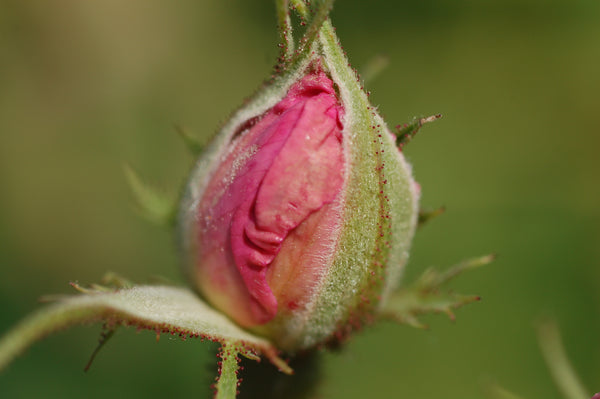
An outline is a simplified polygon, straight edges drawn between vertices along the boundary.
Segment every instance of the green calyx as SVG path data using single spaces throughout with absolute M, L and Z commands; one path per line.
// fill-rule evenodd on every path
M 318 63 L 334 81 L 344 112 L 344 134 L 346 183 L 343 191 L 344 203 L 342 222 L 337 234 L 336 253 L 326 259 L 325 272 L 306 307 L 293 313 L 280 314 L 266 325 L 252 328 L 255 332 L 271 339 L 281 348 L 290 352 L 311 347 L 346 335 L 357 326 L 363 325 L 374 317 L 400 279 L 418 220 L 418 195 L 410 167 L 396 146 L 397 138 L 391 134 L 385 122 L 370 103 L 355 71 L 351 68 L 328 19 L 332 1 L 316 1 L 311 3 L 312 13 L 303 1 L 278 1 L 278 17 L 282 41 L 280 61 L 276 69 L 277 73 L 237 111 L 229 119 L 202 153 L 191 175 L 180 206 L 178 233 L 185 274 L 193 281 L 196 249 L 194 209 L 211 177 L 214 167 L 228 150 L 231 141 L 245 122 L 263 114 L 281 100 L 293 84 L 299 80 L 314 63 Z M 306 26 L 304 36 L 295 44 L 293 38 L 289 7 L 294 8 Z
M 304 309 L 293 314 L 278 315 L 273 321 L 254 330 L 272 339 L 283 350 L 293 352 L 343 338 L 351 331 L 375 318 L 381 306 L 396 286 L 408 257 L 408 253 L 418 221 L 418 195 L 411 169 L 396 146 L 394 137 L 375 108 L 371 105 L 356 73 L 349 65 L 329 20 L 325 18 L 318 28 L 318 40 L 308 44 L 312 49 L 310 56 L 298 50 L 294 52 L 286 51 L 293 47 L 291 40 L 291 29 L 280 11 L 280 26 L 285 27 L 286 42 L 282 45 L 284 63 L 278 67 L 281 72 L 277 79 L 288 82 L 287 87 L 297 79 L 297 65 L 306 65 L 311 58 L 317 58 L 335 83 L 345 112 L 343 133 L 346 150 L 346 184 L 343 191 L 344 201 L 342 224 L 338 232 L 336 251 L 308 306 Z M 321 2 L 318 10 L 329 10 L 327 2 Z M 326 14 L 316 12 L 311 22 Z M 311 24 L 307 29 L 307 35 L 315 29 Z M 296 10 L 304 18 L 301 7 L 297 5 Z

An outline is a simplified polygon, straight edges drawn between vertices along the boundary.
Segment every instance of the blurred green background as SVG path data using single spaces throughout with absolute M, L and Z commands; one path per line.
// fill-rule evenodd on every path
M 527 398 L 560 398 L 538 350 L 533 324 L 541 315 L 557 318 L 570 357 L 589 393 L 600 391 L 600 207 L 600 3 L 596 0 L 430 0 L 426 1 L 338 0 L 332 16 L 345 49 L 358 70 L 377 54 L 387 54 L 392 64 L 368 86 L 372 99 L 392 126 L 417 116 L 442 112 L 445 118 L 425 128 L 406 150 L 422 189 L 424 207 L 447 206 L 447 213 L 418 232 L 406 278 L 416 278 L 428 265 L 446 267 L 464 258 L 495 252 L 500 258 L 488 268 L 469 273 L 452 285 L 459 292 L 481 294 L 483 302 L 458 310 L 456 323 L 441 316 L 425 318 L 431 326 L 429 332 L 384 323 L 356 335 L 341 353 L 326 355 L 326 380 L 320 390 L 322 398 L 400 397 L 413 398 L 483 398 L 486 385 L 496 383 Z M 138 218 L 122 172 L 123 162 L 130 162 L 141 174 L 175 195 L 193 160 L 172 130 L 178 122 L 206 137 L 270 74 L 278 50 L 273 1 L 61 0 L 0 0 L 0 334 L 36 307 L 39 295 L 71 292 L 68 281 L 96 282 L 110 269 L 139 282 L 157 274 L 181 282 L 172 235 Z M 156 344 L 154 334 L 122 328 L 99 355 L 89 374 L 81 371 L 97 342 L 100 326 L 77 327 L 39 342 L 0 376 L 1 398 L 55 398 L 208 397 L 216 361 L 210 345 L 164 337 Z

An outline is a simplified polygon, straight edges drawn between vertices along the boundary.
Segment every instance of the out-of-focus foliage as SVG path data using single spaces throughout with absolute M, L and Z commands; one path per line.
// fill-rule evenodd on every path
M 543 313 L 557 319 L 570 358 L 585 385 L 596 391 L 600 390 L 600 304 L 596 290 L 600 282 L 600 156 L 600 120 L 598 116 L 600 84 L 600 3 L 594 0 L 564 1 L 435 1 L 339 0 L 332 14 L 337 31 L 355 67 L 367 65 L 370 58 L 385 52 L 391 65 L 367 86 L 390 125 L 408 122 L 416 115 L 444 114 L 444 118 L 423 130 L 405 149 L 423 189 L 422 204 L 431 209 L 445 204 L 446 212 L 419 230 L 406 277 L 418 277 L 426 267 L 447 265 L 469 256 L 492 252 L 500 255 L 493 265 L 466 275 L 454 285 L 457 291 L 481 294 L 482 302 L 457 311 L 456 323 L 442 318 L 426 319 L 430 332 L 387 323 L 354 337 L 343 352 L 325 356 L 326 383 L 320 388 L 325 398 L 363 398 L 376 388 L 380 397 L 451 398 L 482 397 L 486 383 L 495 383 L 526 398 L 559 398 L 536 343 L 533 321 Z M 45 293 L 69 293 L 68 281 L 95 282 L 109 269 L 140 282 L 156 274 L 181 283 L 172 236 L 137 217 L 121 166 L 127 162 L 175 196 L 193 160 L 172 127 L 180 123 L 204 138 L 270 73 L 278 51 L 274 7 L 271 1 L 168 1 L 164 0 L 44 1 L 3 0 L 0 8 L 0 333 L 36 307 L 36 298 Z M 163 339 L 156 344 L 154 334 L 121 329 L 108 343 L 86 375 L 81 371 L 98 340 L 99 326 L 66 331 L 35 346 L 0 376 L 1 397 L 66 397 L 112 398 L 208 395 L 216 360 L 209 346 L 193 340 Z

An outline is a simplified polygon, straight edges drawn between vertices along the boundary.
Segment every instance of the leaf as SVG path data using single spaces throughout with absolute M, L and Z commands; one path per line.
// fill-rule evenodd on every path
M 494 259 L 493 255 L 486 256 L 465 261 L 443 272 L 432 269 L 427 270 L 409 287 L 401 289 L 392 295 L 382 312 L 382 317 L 390 319 L 419 328 L 427 327 L 419 321 L 417 316 L 429 313 L 444 313 L 454 320 L 453 310 L 469 303 L 479 301 L 481 297 L 473 295 L 464 295 L 441 291 L 442 286 L 454 278 L 468 270 L 474 269 L 489 263 Z
M 95 291 L 85 294 L 64 298 L 37 311 L 22 321 L 0 339 L 0 370 L 4 369 L 13 359 L 33 343 L 49 334 L 74 325 L 93 322 L 105 322 L 109 329 L 123 325 L 156 331 L 157 335 L 161 333 L 177 334 L 182 337 L 200 337 L 238 347 L 241 354 L 256 359 L 258 355 L 264 355 L 284 373 L 292 373 L 291 369 L 277 354 L 277 349 L 268 341 L 244 330 L 205 303 L 189 289 L 163 286 L 136 286 L 111 292 Z

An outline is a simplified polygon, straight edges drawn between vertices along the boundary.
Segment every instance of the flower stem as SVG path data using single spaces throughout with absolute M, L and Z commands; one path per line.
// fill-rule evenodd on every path
M 290 0 L 291 5 L 302 18 L 308 18 L 309 16 L 309 10 L 306 4 L 303 0 Z
M 300 42 L 300 47 L 297 56 L 302 58 L 311 50 L 312 45 L 319 33 L 324 22 L 328 19 L 329 13 L 333 5 L 334 0 L 322 0 L 317 3 L 316 10 L 304 35 Z
M 215 399 L 235 399 L 237 394 L 238 379 L 237 375 L 239 367 L 238 362 L 238 349 L 235 344 L 224 344 L 221 349 L 219 356 L 221 358 L 219 370 L 220 374 L 216 387 L 216 392 Z
M 314 351 L 310 351 L 294 357 L 290 362 L 290 366 L 295 370 L 293 376 L 283 374 L 265 362 L 256 362 L 247 360 L 242 358 L 240 375 L 243 379 L 240 388 L 240 393 L 237 399 L 274 399 L 278 398 L 295 399 L 314 398 L 322 376 L 322 368 L 323 360 L 320 352 Z
M 316 40 L 324 24 L 328 19 L 329 12 L 333 4 L 334 0 L 321 0 L 316 2 L 315 11 L 311 12 L 303 1 L 295 0 L 289 0 L 288 5 L 295 7 L 300 17 L 306 20 L 310 20 L 309 25 L 299 43 L 299 47 L 289 58 L 283 59 L 283 69 L 290 73 L 294 73 L 301 65 L 306 64 L 307 60 L 311 58 L 311 54 L 317 47 Z M 281 13 L 283 12 L 284 0 L 277 0 L 278 14 L 281 24 Z M 286 19 L 290 16 L 285 16 Z
M 540 348 L 555 383 L 566 399 L 586 399 L 590 397 L 581 383 L 569 361 L 561 341 L 560 333 L 558 327 L 554 321 L 542 321 L 537 327 L 537 332 Z
M 281 62 L 284 64 L 290 60 L 294 51 L 294 45 L 292 29 L 289 10 L 289 0 L 276 0 L 276 4 L 278 24 L 278 29 L 280 34 L 281 58 Z

